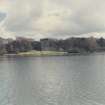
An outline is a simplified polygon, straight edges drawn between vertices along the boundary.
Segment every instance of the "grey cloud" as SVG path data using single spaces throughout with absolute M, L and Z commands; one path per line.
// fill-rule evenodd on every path
M 8 14 L 8 18 L 6 20 L 4 24 L 5 27 L 6 25 L 6 29 L 10 31 L 16 32 L 23 31 L 27 31 L 32 30 L 32 25 L 31 27 L 32 22 L 37 20 L 38 17 L 39 19 L 41 12 L 41 8 L 40 10 L 41 4 L 39 1 L 40 0 L 35 0 L 36 1 L 36 5 L 34 1 L 34 0 L 21 0 L 23 1 L 19 0 L 16 0 L 16 2 L 10 10 Z
M 99 32 L 105 32 L 105 11 L 104 13 L 105 7 L 105 0 L 16 0 L 16 2 L 11 8 L 8 14 L 8 16 L 4 24 L 6 30 L 9 31 L 19 34 L 25 35 L 31 33 L 29 34 L 36 35 L 38 38 L 37 34 L 41 34 L 46 37 L 46 36 L 57 37 L 63 37 L 68 35 L 70 36 L 77 35 L 81 35 L 93 32 L 101 33 Z M 2 16 L 0 14 L 0 20 L 2 20 Z

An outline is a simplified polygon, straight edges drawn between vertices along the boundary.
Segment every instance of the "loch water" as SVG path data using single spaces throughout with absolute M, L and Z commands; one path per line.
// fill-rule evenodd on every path
M 105 105 L 105 54 L 103 53 L 98 53 L 100 54 L 79 55 L 70 56 L 66 56 L 40 57 L 11 57 L 9 58 L 5 57 L 1 57 L 0 60 L 0 105 Z

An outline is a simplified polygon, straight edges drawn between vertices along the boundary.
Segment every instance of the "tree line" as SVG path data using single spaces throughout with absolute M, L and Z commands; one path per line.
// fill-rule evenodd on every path
M 46 50 L 54 50 L 58 51 L 75 52 L 88 52 L 101 51 L 105 51 L 105 39 L 101 37 L 102 38 L 96 38 L 92 37 L 86 38 L 80 37 L 82 38 L 78 37 L 73 37 L 65 39 L 58 39 L 60 40 L 54 39 L 49 39 L 49 38 L 38 41 L 36 41 L 32 39 L 26 38 L 22 38 L 22 37 L 20 38 L 16 38 L 15 40 L 11 39 L 10 41 L 10 39 L 6 39 L 0 38 L 0 55 L 7 54 L 15 54 L 21 52 L 25 52 L 33 50 L 41 51 Z

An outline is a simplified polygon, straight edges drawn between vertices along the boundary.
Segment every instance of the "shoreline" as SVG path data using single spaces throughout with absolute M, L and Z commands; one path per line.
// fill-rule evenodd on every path
M 69 54 L 67 52 L 63 52 L 55 51 L 31 51 L 27 52 L 22 52 L 15 54 L 4 54 L 3 56 L 11 57 L 12 56 L 22 56 L 24 57 L 27 56 L 25 57 L 30 56 L 34 57 L 38 57 L 42 56 L 40 57 L 45 56 L 67 56 Z
M 105 52 L 104 51 L 100 52 L 95 52 L 97 51 L 93 52 L 86 52 L 72 53 L 65 52 L 53 51 L 31 51 L 27 52 L 22 52 L 15 54 L 5 54 L 0 56 L 1 57 L 40 57 L 53 56 L 72 56 L 83 55 L 96 54 L 101 54 L 99 53 L 105 54 Z

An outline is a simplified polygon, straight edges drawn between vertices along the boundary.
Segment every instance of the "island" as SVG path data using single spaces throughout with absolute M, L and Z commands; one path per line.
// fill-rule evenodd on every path
M 0 55 L 3 56 L 59 56 L 75 54 L 87 54 L 95 52 L 101 52 L 105 51 L 105 39 L 101 37 L 101 38 L 90 37 L 86 38 L 82 37 L 72 37 L 65 39 L 61 39 L 47 38 L 41 39 L 38 41 L 34 40 L 36 39 L 21 37 L 16 37 L 16 39 L 8 39 L 10 38 L 6 39 L 0 38 Z

